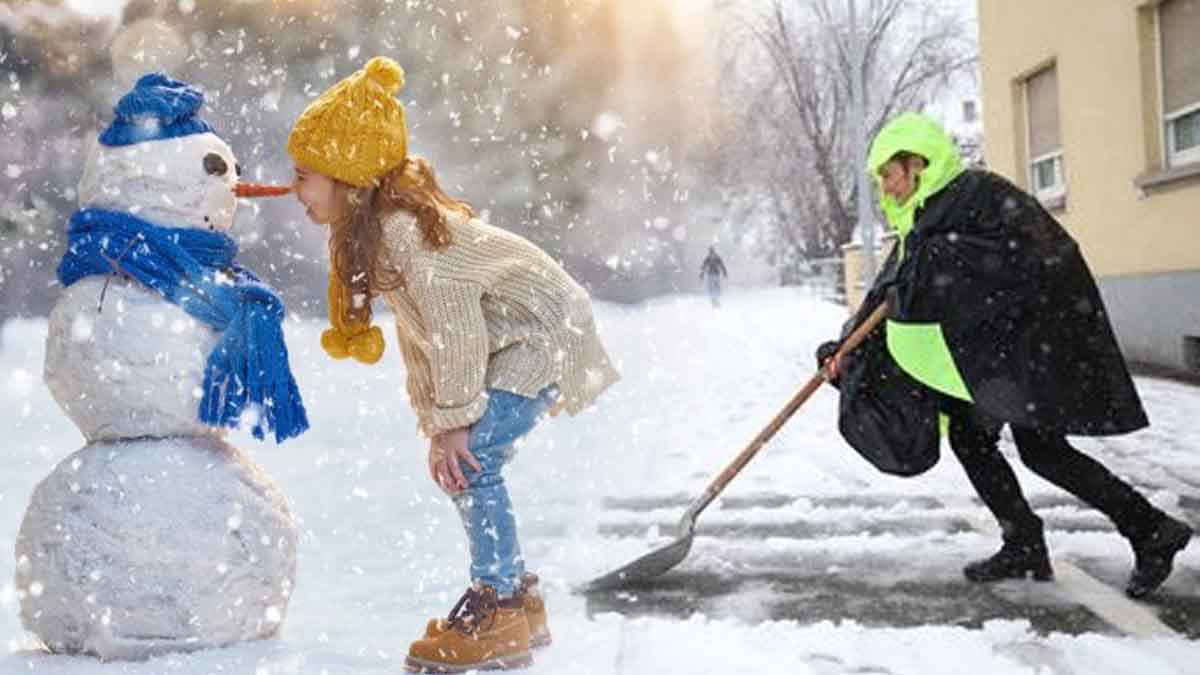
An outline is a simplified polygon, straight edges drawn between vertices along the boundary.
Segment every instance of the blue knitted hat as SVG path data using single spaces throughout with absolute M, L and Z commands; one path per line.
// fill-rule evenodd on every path
M 212 132 L 212 127 L 196 115 L 204 103 L 204 95 L 199 89 L 173 79 L 162 73 L 151 73 L 141 77 L 132 90 L 121 98 L 114 109 L 116 117 L 99 138 L 100 143 L 109 146 L 131 145 L 149 140 L 156 140 Z

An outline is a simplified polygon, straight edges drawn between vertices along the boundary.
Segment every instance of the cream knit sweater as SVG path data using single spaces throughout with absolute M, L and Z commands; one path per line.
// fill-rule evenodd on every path
M 427 248 L 415 217 L 402 211 L 383 219 L 383 238 L 387 259 L 403 276 L 406 285 L 384 295 L 395 313 L 399 343 L 408 370 L 407 391 L 423 432 L 428 435 L 471 425 L 483 416 L 487 403 L 486 389 L 494 388 L 532 397 L 553 383 L 560 389 L 559 408 L 573 415 L 590 405 L 600 393 L 620 378 L 598 338 L 588 295 L 551 257 L 523 238 L 478 220 L 447 212 L 453 243 L 441 250 Z

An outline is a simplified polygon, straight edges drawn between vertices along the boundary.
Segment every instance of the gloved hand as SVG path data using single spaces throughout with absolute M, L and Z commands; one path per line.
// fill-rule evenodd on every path
M 898 284 L 892 284 L 887 287 L 884 301 L 887 306 L 887 317 L 895 317 L 899 315 L 900 299 L 900 289 Z
M 822 369 L 826 367 L 826 362 L 833 358 L 837 351 L 841 346 L 841 341 L 827 341 L 819 346 L 816 351 L 817 369 Z M 835 376 L 828 381 L 836 387 L 838 378 Z

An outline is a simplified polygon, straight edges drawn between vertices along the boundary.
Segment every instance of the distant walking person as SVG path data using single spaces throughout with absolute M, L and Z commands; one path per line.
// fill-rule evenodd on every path
M 710 246 L 708 254 L 702 263 L 700 277 L 705 283 L 712 304 L 715 308 L 720 306 L 721 278 L 728 276 L 725 265 L 713 246 Z

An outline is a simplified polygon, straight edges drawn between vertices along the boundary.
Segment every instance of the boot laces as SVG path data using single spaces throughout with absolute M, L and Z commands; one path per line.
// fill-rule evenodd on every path
M 498 605 L 498 601 L 495 591 L 489 587 L 476 588 L 471 586 L 453 607 L 448 617 L 448 626 L 464 633 L 470 633 L 489 629 L 495 624 Z

